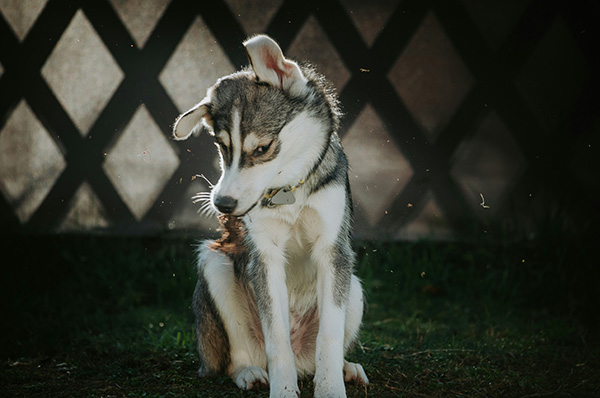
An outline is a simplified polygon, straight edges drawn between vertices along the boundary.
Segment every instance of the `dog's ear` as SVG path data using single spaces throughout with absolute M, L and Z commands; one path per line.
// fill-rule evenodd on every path
M 195 131 L 199 128 L 202 122 L 211 127 L 212 127 L 212 120 L 209 111 L 209 104 L 206 98 L 186 112 L 180 115 L 175 122 L 173 129 L 173 138 L 176 140 L 185 140 Z
M 259 35 L 249 39 L 243 43 L 245 47 L 253 70 L 260 81 L 266 82 L 276 87 L 296 93 L 300 93 L 305 86 L 307 81 L 296 62 L 290 60 L 285 58 L 279 45 L 272 39 L 265 35 Z

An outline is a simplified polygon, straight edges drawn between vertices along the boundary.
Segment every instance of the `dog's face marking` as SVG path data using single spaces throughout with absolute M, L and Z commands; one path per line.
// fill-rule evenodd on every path
M 273 137 L 269 135 L 264 136 L 260 136 L 254 133 L 250 133 L 246 137 L 243 144 L 244 162 L 239 167 L 251 167 L 257 164 L 264 163 L 273 160 L 279 152 L 280 148 L 279 142 L 276 137 Z
M 281 149 L 278 134 L 286 123 L 285 118 L 281 118 L 278 124 L 266 124 L 256 116 L 256 109 L 271 105 L 262 101 L 260 97 L 254 98 L 232 98 L 232 94 L 221 90 L 216 90 L 217 94 L 214 99 L 213 106 L 215 125 L 219 129 L 214 135 L 219 152 L 222 175 L 212 192 L 213 203 L 217 197 L 226 197 L 234 199 L 237 204 L 232 213 L 236 215 L 244 214 L 257 204 L 268 189 L 273 178 L 279 170 L 281 161 L 277 159 Z M 256 85 L 252 81 L 245 84 Z
M 277 139 L 269 136 L 261 137 L 251 132 L 243 141 L 242 150 L 240 154 L 236 157 L 238 161 L 238 167 L 241 169 L 251 167 L 257 164 L 264 163 L 273 160 L 279 152 L 280 146 Z M 231 168 L 233 163 L 236 147 L 232 147 L 230 135 L 222 131 L 219 135 L 215 135 L 216 145 L 219 150 L 222 162 L 222 169 Z

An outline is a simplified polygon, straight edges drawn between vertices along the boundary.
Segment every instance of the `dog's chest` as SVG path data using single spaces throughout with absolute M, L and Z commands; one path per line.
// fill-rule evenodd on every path
M 261 220 L 254 218 L 250 231 L 259 235 L 254 237 L 259 245 L 264 244 L 268 245 L 272 242 L 277 242 L 273 249 L 282 250 L 286 261 L 285 267 L 286 281 L 290 302 L 290 309 L 297 308 L 300 314 L 316 303 L 316 295 L 317 267 L 315 261 L 314 244 L 322 232 L 322 221 L 314 210 L 305 206 L 285 205 L 271 211 L 262 213 L 265 217 Z
M 320 247 L 317 243 L 328 231 L 325 224 L 327 220 L 322 219 L 318 212 L 311 208 L 305 207 L 301 212 L 299 217 L 294 225 L 290 227 L 290 238 L 286 247 L 286 257 L 288 261 L 286 269 L 286 273 L 287 285 L 290 296 L 290 307 L 293 308 L 294 300 L 302 306 L 308 307 L 315 302 L 317 294 L 318 264 L 323 262 L 318 260 L 327 257 L 330 253 L 322 253 Z
M 303 231 L 297 231 L 296 238 L 291 239 L 286 252 L 287 256 L 286 273 L 286 286 L 288 291 L 289 301 L 289 306 L 292 312 L 296 312 L 301 314 L 306 312 L 316 305 L 316 299 L 317 295 L 316 291 L 317 271 L 317 267 L 311 255 L 311 249 L 306 240 Z
M 289 204 L 278 205 L 272 208 L 264 209 L 270 212 L 269 216 L 274 217 L 291 227 L 297 226 L 303 222 L 303 220 L 306 216 L 304 200 L 304 196 L 296 192 L 295 203 Z

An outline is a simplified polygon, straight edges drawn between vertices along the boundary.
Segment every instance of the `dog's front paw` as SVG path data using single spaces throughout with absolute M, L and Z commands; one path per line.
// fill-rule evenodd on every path
M 345 361 L 343 370 L 344 376 L 344 380 L 347 382 L 353 382 L 357 384 L 368 385 L 369 381 L 363 368 L 360 364 Z
M 340 377 L 330 377 L 316 378 L 315 376 L 314 382 L 315 386 L 314 391 L 314 398 L 346 398 L 345 388 L 343 379 Z
M 300 398 L 300 393 L 296 377 L 279 377 L 273 376 L 272 381 L 270 384 L 270 398 Z
M 269 383 L 268 375 L 266 371 L 259 367 L 254 366 L 250 366 L 235 372 L 232 378 L 237 386 L 241 389 L 246 390 L 260 390 L 268 387 Z
M 298 389 L 294 387 L 284 387 L 283 389 L 278 391 L 274 389 L 271 389 L 270 396 L 270 398 L 298 398 L 300 397 L 300 393 Z

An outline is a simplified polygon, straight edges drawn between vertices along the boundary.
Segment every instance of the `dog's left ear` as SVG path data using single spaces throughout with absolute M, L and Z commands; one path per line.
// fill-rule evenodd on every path
M 195 131 L 199 128 L 202 122 L 212 128 L 212 121 L 209 112 L 209 100 L 206 98 L 186 112 L 179 116 L 176 121 L 173 128 L 173 138 L 176 140 L 185 140 Z
M 307 80 L 302 73 L 297 63 L 285 58 L 279 45 L 272 39 L 265 35 L 259 35 L 249 39 L 243 43 L 246 49 L 253 70 L 260 81 L 266 82 L 276 87 L 298 94 L 302 91 L 306 84 Z

